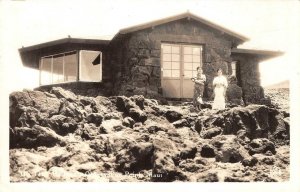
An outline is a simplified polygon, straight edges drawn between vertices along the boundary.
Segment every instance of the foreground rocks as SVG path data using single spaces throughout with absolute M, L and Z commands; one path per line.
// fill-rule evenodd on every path
M 75 181 L 82 182 L 139 181 L 156 181 L 160 182 L 181 181 L 216 182 L 222 181 L 233 182 L 266 181 L 287 181 L 289 177 L 289 122 L 288 118 L 282 111 L 262 105 L 250 105 L 246 107 L 239 107 L 227 108 L 222 111 L 215 111 L 207 108 L 198 113 L 194 113 L 190 103 L 179 106 L 160 105 L 158 100 L 146 99 L 142 96 L 126 97 L 122 96 L 108 97 L 87 97 L 78 95 L 60 88 L 54 88 L 49 92 L 31 91 L 15 92 L 10 95 L 10 178 L 11 182 L 36 181 Z

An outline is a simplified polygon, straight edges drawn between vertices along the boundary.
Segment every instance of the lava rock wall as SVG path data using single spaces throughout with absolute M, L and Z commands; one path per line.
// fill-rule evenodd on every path
M 128 34 L 119 34 L 112 42 L 110 63 L 113 68 L 113 74 L 114 90 L 115 94 L 131 96 L 129 95 L 141 94 L 147 97 L 155 98 L 160 97 L 162 92 L 161 85 L 161 71 L 160 67 L 161 47 L 161 43 L 165 42 L 170 43 L 200 44 L 204 46 L 203 63 L 203 70 L 207 77 L 207 82 L 204 96 L 209 99 L 212 99 L 213 90 L 212 86 L 212 82 L 218 68 L 222 68 L 224 75 L 231 74 L 231 68 L 230 64 L 231 60 L 231 47 L 236 46 L 235 39 L 214 29 L 208 27 L 198 22 L 191 20 L 183 19 L 180 20 L 161 25 L 148 29 L 143 30 Z
M 248 56 L 242 55 L 244 56 L 235 56 L 232 58 L 240 63 L 240 71 L 241 85 L 243 93 L 243 97 L 245 104 L 254 103 L 268 104 L 268 102 L 264 95 L 264 91 L 260 83 L 259 62 L 258 58 L 254 56 Z

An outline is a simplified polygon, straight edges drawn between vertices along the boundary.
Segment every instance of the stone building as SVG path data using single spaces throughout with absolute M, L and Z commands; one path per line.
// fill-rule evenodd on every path
M 281 52 L 260 50 L 241 49 L 237 47 L 249 39 L 241 35 L 188 12 L 182 14 L 154 21 L 120 30 L 111 40 L 104 40 L 67 38 L 28 47 L 24 47 L 19 50 L 24 66 L 40 69 L 40 89 L 45 89 L 54 85 L 68 87 L 77 90 L 84 90 L 106 95 L 132 95 L 139 94 L 149 98 L 158 98 L 162 97 L 173 98 L 191 98 L 193 94 L 193 83 L 190 78 L 196 75 L 196 68 L 200 66 L 207 77 L 204 96 L 207 100 L 211 100 L 213 92 L 212 82 L 218 68 L 222 68 L 225 75 L 229 77 L 233 75 L 237 80 L 237 84 L 242 90 L 244 103 L 260 103 L 264 98 L 264 93 L 260 83 L 259 62 L 282 54 Z

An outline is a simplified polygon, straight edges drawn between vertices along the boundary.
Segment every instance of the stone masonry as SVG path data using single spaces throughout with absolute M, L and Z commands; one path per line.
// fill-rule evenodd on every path
M 161 96 L 161 81 L 160 77 L 161 73 L 160 68 L 161 42 L 165 42 L 195 44 L 200 44 L 204 46 L 203 69 L 207 79 L 204 96 L 209 99 L 212 99 L 213 92 L 212 81 L 218 68 L 222 68 L 225 75 L 228 75 L 231 59 L 231 48 L 236 45 L 235 39 L 214 29 L 209 28 L 201 23 L 191 20 L 184 19 L 157 26 L 153 28 L 147 29 L 129 34 L 119 36 L 112 45 L 111 49 L 111 66 L 114 66 L 114 77 L 113 81 L 114 85 L 114 93 L 121 95 L 126 95 L 141 94 L 147 97 L 157 98 Z

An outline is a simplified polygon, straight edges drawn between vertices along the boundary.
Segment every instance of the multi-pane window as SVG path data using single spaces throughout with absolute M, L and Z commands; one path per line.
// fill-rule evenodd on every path
M 40 84 L 43 85 L 68 82 L 73 82 L 77 81 L 78 71 L 80 71 L 79 78 L 80 81 L 87 81 L 98 82 L 102 80 L 101 51 L 80 51 L 79 56 L 80 54 L 80 63 L 78 60 L 77 51 L 73 51 L 71 52 L 63 53 L 50 56 L 42 57 L 40 64 Z M 78 70 L 78 61 L 80 66 L 80 70 Z
M 52 82 L 52 57 L 45 57 L 41 59 L 40 74 L 40 84 L 44 85 L 47 84 L 51 84 Z
M 196 45 L 192 45 L 172 44 L 162 44 L 162 65 L 163 77 L 178 78 L 180 78 L 181 73 L 185 78 L 189 78 L 194 77 L 197 73 L 197 67 L 203 66 L 202 65 L 202 46 Z
M 179 78 L 180 76 L 180 46 L 176 45 L 171 45 L 165 44 L 167 45 L 162 45 L 163 55 L 162 54 L 163 60 L 162 58 L 163 70 L 163 76 L 166 77 L 172 77 Z
M 196 76 L 197 72 L 197 67 L 200 67 L 201 65 L 202 60 L 201 58 L 202 52 L 202 48 L 201 46 L 185 45 L 183 47 L 183 53 L 184 71 L 184 75 L 185 77 L 190 78 Z
M 41 85 L 43 85 L 59 83 L 72 81 L 76 81 L 77 67 L 77 57 L 76 50 L 72 52 L 64 53 L 50 56 L 44 57 L 41 58 L 40 77 L 40 81 Z

